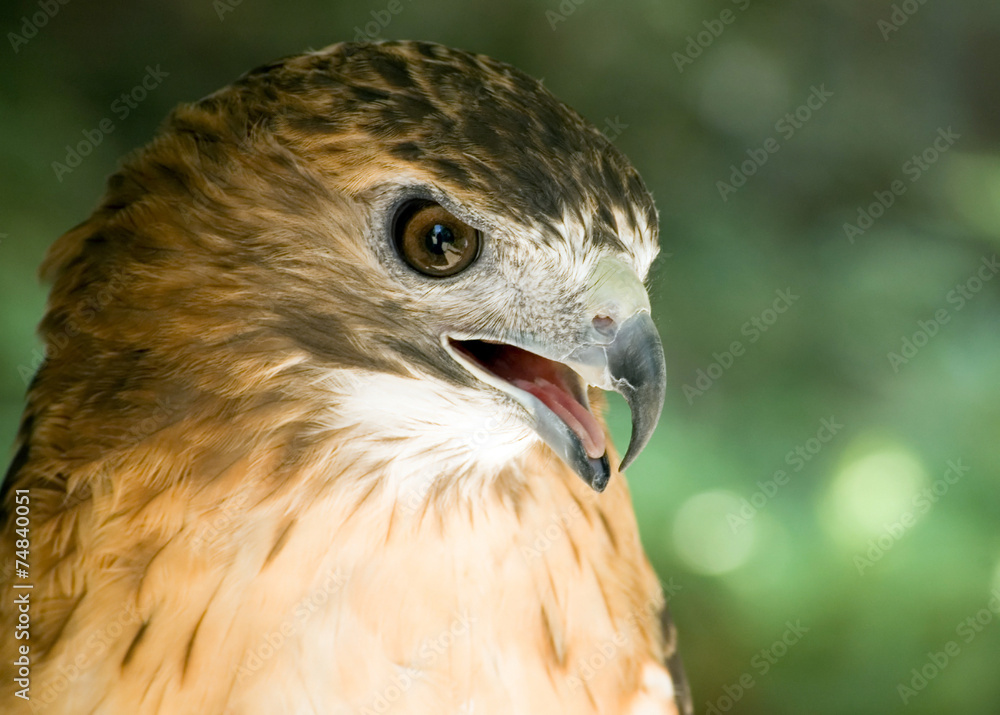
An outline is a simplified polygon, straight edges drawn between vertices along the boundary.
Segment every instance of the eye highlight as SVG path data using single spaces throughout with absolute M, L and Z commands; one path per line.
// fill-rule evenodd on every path
M 407 264 L 419 272 L 432 277 L 445 277 L 457 274 L 473 263 L 478 256 L 481 242 L 480 232 L 456 218 L 439 204 L 426 201 L 413 201 L 403 206 L 397 215 L 393 229 L 396 248 Z

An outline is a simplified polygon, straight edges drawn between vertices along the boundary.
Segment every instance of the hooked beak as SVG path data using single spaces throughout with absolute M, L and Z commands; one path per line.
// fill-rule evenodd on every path
M 632 428 L 630 442 L 618 470 L 623 470 L 632 463 L 651 438 L 661 413 L 665 396 L 666 378 L 665 360 L 661 340 L 649 313 L 642 311 L 627 319 L 618 330 L 613 341 L 605 346 L 588 346 L 572 354 L 570 361 L 582 373 L 593 373 L 595 369 L 603 371 L 602 380 L 590 383 L 599 387 L 616 391 L 624 397 L 631 411 Z
M 605 490 L 611 475 L 604 429 L 590 411 L 585 384 L 622 393 L 632 413 L 632 432 L 630 442 L 618 470 L 624 470 L 649 442 L 660 416 L 665 394 L 666 376 L 664 355 L 660 339 L 650 315 L 648 299 L 640 280 L 631 269 L 615 259 L 603 259 L 591 275 L 584 338 L 575 345 L 559 349 L 530 338 L 520 338 L 517 345 L 485 338 L 460 339 L 446 335 L 443 341 L 447 351 L 477 377 L 510 395 L 530 412 L 534 429 L 552 450 L 597 492 Z

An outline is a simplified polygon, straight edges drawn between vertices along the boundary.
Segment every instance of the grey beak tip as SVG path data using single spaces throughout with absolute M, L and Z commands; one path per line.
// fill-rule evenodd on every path
M 623 472 L 635 459 L 638 453 L 633 451 L 631 442 L 625 455 L 622 459 L 619 466 L 618 471 Z
M 598 493 L 603 492 L 609 482 L 611 474 L 610 463 L 606 452 L 600 459 L 589 459 L 590 473 L 589 485 Z
M 650 440 L 660 417 L 665 396 L 666 380 L 665 360 L 661 341 L 649 313 L 642 312 L 636 315 L 623 325 L 614 343 L 609 348 L 610 368 L 613 376 L 620 379 L 621 393 L 628 403 L 632 417 L 632 432 L 629 445 L 619 467 L 619 471 L 626 469 L 634 460 Z M 620 347 L 614 349 L 620 340 Z

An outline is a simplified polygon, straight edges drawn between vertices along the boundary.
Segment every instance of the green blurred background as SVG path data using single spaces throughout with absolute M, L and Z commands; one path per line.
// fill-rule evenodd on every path
M 267 60 L 361 35 L 434 40 L 495 56 L 523 68 L 606 131 L 639 168 L 660 206 L 663 253 L 650 280 L 655 312 L 667 351 L 671 386 L 657 439 L 629 473 L 646 548 L 669 590 L 699 713 L 1000 713 L 1000 614 L 1000 599 L 1000 501 L 997 438 L 1000 421 L 1000 286 L 993 257 L 1000 252 L 1000 6 L 966 0 L 808 2 L 603 0 L 506 1 L 368 0 L 359 2 L 194 0 L 142 3 L 4 2 L 0 51 L 0 297 L 0 443 L 12 443 L 27 381 L 40 356 L 34 332 L 46 296 L 34 273 L 48 244 L 89 213 L 120 156 L 147 141 L 175 103 L 199 98 Z M 71 172 L 52 167 L 106 117 L 114 128 Z M 142 81 L 150 66 L 168 74 L 128 110 L 115 101 Z M 628 438 L 625 408 L 616 402 L 611 417 L 619 439 Z

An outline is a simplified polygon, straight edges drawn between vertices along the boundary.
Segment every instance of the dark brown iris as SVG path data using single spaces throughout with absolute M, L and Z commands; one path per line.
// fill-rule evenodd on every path
M 397 218 L 395 226 L 395 241 L 400 254 L 413 269 L 430 276 L 439 277 L 453 276 L 466 268 L 478 257 L 480 243 L 479 231 L 456 218 L 440 205 L 432 202 L 414 202 L 404 207 Z

